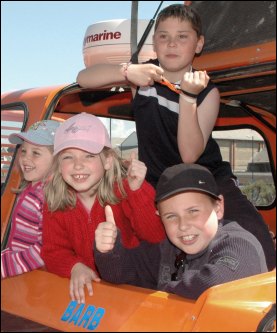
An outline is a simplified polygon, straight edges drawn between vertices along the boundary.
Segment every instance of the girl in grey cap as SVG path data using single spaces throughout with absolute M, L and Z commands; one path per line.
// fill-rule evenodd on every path
M 192 299 L 196 299 L 208 288 L 226 282 L 265 272 L 267 268 L 264 253 L 260 243 L 253 235 L 235 222 L 223 220 L 224 208 L 223 195 L 219 195 L 213 175 L 204 167 L 194 164 L 189 165 L 182 164 L 167 168 L 160 178 L 157 187 L 156 199 L 158 210 L 164 226 L 168 239 L 157 244 L 151 244 L 144 242 L 139 246 L 133 249 L 127 249 L 122 246 L 120 232 L 116 227 L 112 211 L 106 206 L 106 222 L 101 223 L 98 227 L 95 234 L 95 258 L 96 264 L 102 278 L 113 283 L 127 283 L 177 294 Z
M 24 181 L 20 189 L 15 191 L 19 196 L 12 217 L 11 229 L 6 249 L 1 252 L 1 278 L 9 277 L 24 273 L 38 268 L 45 265 L 40 255 L 42 243 L 42 210 L 44 198 L 43 189 L 46 180 L 49 175 L 53 161 L 53 145 L 55 132 L 60 123 L 52 120 L 43 120 L 32 125 L 27 132 L 14 133 L 9 136 L 9 141 L 14 144 L 20 144 L 18 162 Z

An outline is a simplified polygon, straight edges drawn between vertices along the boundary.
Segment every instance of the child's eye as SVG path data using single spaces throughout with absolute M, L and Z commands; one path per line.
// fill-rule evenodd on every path
M 40 156 L 40 153 L 36 151 L 35 151 L 32 153 L 36 156 Z
M 161 34 L 160 36 L 159 34 L 159 39 L 164 40 L 168 39 L 167 38 L 167 35 L 163 34 Z
M 180 39 L 184 39 L 188 37 L 188 36 L 184 34 L 180 34 L 179 37 Z
M 94 158 L 96 156 L 92 154 L 88 154 L 87 156 L 86 154 L 86 158 Z
M 191 209 L 187 212 L 189 212 L 189 214 L 196 214 L 198 211 L 198 209 Z
M 173 220 L 177 217 L 175 215 L 171 214 L 169 215 L 167 215 L 162 218 L 165 220 Z
M 63 160 L 67 160 L 72 158 L 72 157 L 68 155 L 64 155 L 60 158 Z

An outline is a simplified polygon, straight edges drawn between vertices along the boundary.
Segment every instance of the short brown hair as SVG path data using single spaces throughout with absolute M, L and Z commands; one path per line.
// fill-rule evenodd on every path
M 159 14 L 156 20 L 155 27 L 155 32 L 160 22 L 166 20 L 166 19 L 171 17 L 180 19 L 180 21 L 187 21 L 191 23 L 192 27 L 196 32 L 199 38 L 202 34 L 202 26 L 201 19 L 198 13 L 192 8 L 188 6 L 181 4 L 173 4 L 163 9 Z

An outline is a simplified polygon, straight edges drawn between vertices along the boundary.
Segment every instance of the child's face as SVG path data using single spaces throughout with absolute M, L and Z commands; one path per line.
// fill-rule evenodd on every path
M 204 41 L 203 36 L 198 39 L 196 31 L 192 27 L 190 22 L 186 21 L 181 21 L 177 18 L 168 18 L 165 20 L 160 22 L 156 30 L 153 38 L 154 48 L 162 68 L 167 71 L 174 72 L 183 70 L 190 66 L 196 53 L 200 53 L 202 49 Z
M 53 162 L 53 156 L 50 150 L 45 146 L 40 146 L 34 145 L 24 141 L 21 146 L 20 150 L 19 159 L 19 165 L 22 171 L 24 179 L 28 181 L 32 182 L 33 186 L 37 181 L 43 181 L 48 175 L 51 169 Z
M 77 149 L 66 149 L 60 153 L 59 158 L 59 168 L 64 181 L 78 192 L 84 195 L 90 195 L 95 192 L 99 185 L 101 179 L 103 178 L 105 171 L 109 169 L 111 165 L 111 157 L 105 157 L 99 154 L 92 154 L 88 152 Z
M 159 203 L 159 213 L 163 222 L 168 237 L 173 244 L 184 252 L 190 254 L 195 254 L 205 249 L 214 237 L 218 228 L 218 219 L 223 218 L 223 199 L 213 202 L 209 196 L 198 192 L 184 192 L 164 200 Z

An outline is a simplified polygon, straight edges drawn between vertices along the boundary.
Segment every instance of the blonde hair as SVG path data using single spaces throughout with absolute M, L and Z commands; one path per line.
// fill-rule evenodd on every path
M 24 179 L 23 173 L 19 165 L 18 160 L 16 162 L 19 169 L 20 174 L 23 179 L 19 188 L 15 189 L 16 188 L 12 188 L 11 191 L 16 194 L 19 194 L 24 191 L 27 186 L 32 182 Z M 52 155 L 54 151 L 54 146 L 52 145 L 48 146 L 44 146 L 49 150 Z M 42 182 L 46 182 L 49 175 L 45 175 L 47 176 L 40 181 Z M 21 147 L 20 148 L 21 150 Z
M 109 170 L 105 170 L 104 176 L 101 180 L 97 189 L 97 197 L 102 207 L 106 204 L 114 204 L 119 203 L 122 198 L 126 197 L 126 193 L 123 184 L 123 180 L 127 175 L 127 170 L 124 165 L 123 161 L 113 149 L 105 147 L 99 155 L 101 159 L 110 155 L 113 157 L 113 162 L 112 166 Z M 59 165 L 60 161 L 59 159 L 60 153 L 54 157 L 53 176 L 51 180 L 46 185 L 44 190 L 45 192 L 45 199 L 48 205 L 48 209 L 52 212 L 59 210 L 63 211 L 68 208 L 74 208 L 76 205 L 76 191 L 65 182 L 59 170 Z M 118 198 L 115 193 L 115 183 L 117 183 L 118 188 L 121 198 Z

